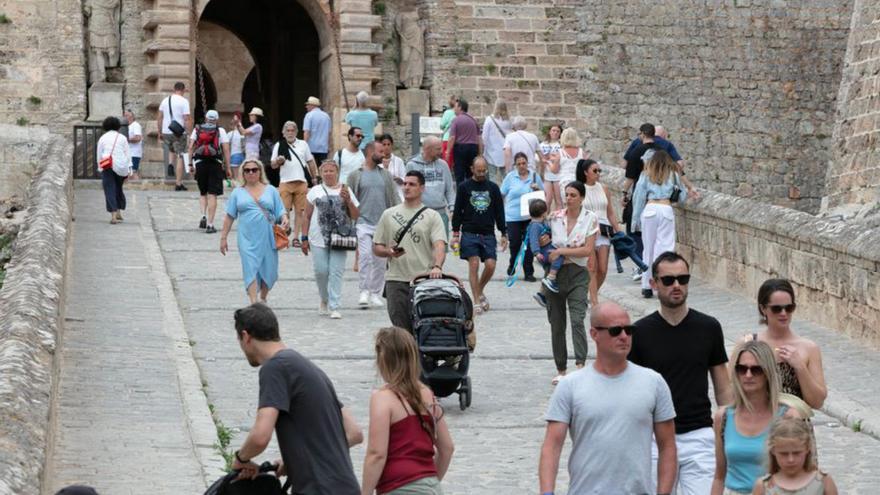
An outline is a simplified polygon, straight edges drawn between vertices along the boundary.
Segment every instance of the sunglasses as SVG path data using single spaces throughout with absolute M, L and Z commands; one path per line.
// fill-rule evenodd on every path
M 608 333 L 611 337 L 615 337 L 620 336 L 621 332 L 625 332 L 627 336 L 631 336 L 636 328 L 635 325 L 622 325 L 624 326 L 619 326 L 603 327 L 599 326 L 593 327 L 597 330 L 602 331 L 608 331 Z
M 795 303 L 792 303 L 787 305 L 769 305 L 765 306 L 774 314 L 780 314 L 784 309 L 786 313 L 789 314 L 793 313 L 797 307 Z
M 736 373 L 741 376 L 745 376 L 748 372 L 753 376 L 764 376 L 764 369 L 760 366 L 750 366 L 738 364 L 734 366 Z
M 365 136 L 362 134 L 354 134 L 353 137 L 356 138 L 361 139 Z
M 600 168 L 596 168 L 592 170 L 592 172 L 597 174 L 601 174 L 602 170 Z
M 670 275 L 657 277 L 663 285 L 668 287 L 673 285 L 677 281 L 681 286 L 688 285 L 691 275 L 689 274 L 685 274 L 681 275 L 674 276 Z
M 248 174 L 253 173 L 257 173 L 259 172 L 259 168 L 244 168 L 243 171 L 243 173 Z

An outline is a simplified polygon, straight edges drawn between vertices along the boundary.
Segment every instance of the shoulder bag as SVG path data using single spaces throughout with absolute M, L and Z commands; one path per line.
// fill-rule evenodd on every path
M 414 214 L 403 228 L 394 236 L 395 246 L 399 246 L 407 232 L 409 231 L 415 221 L 424 211 L 428 209 L 428 206 L 423 206 Z
M 332 226 L 329 241 L 329 248 L 332 250 L 346 250 L 344 251 L 356 250 L 358 246 L 355 223 L 350 219 L 343 203 L 343 210 L 348 221 L 346 225 L 340 225 L 338 221 Z M 330 195 L 323 183 L 321 186 L 328 200 L 330 199 Z M 340 187 L 346 187 L 344 184 Z
M 312 177 L 307 167 L 299 156 L 294 147 L 288 144 L 289 154 L 294 156 L 300 164 L 303 171 L 306 182 L 309 187 L 311 187 L 313 183 Z
M 173 94 L 168 96 L 167 100 L 168 104 L 169 112 L 170 123 L 168 127 L 172 134 L 178 137 L 182 136 L 185 132 L 185 128 L 173 118 L 172 102 L 171 102 Z
M 258 198 L 255 198 L 251 195 L 258 207 L 260 208 L 267 220 L 272 226 L 276 249 L 281 250 L 286 249 L 289 245 L 289 239 L 286 231 L 279 225 L 272 222 L 269 212 L 263 207 Z
M 502 138 L 506 138 L 506 133 L 502 130 L 500 126 L 494 118 L 494 117 L 490 115 L 489 118 L 495 126 L 497 130 L 498 130 L 502 137 Z
M 115 149 L 116 143 L 118 139 L 119 135 L 118 133 L 114 140 L 110 153 L 107 157 L 103 158 L 99 161 L 99 167 L 102 171 L 110 169 L 113 167 L 113 158 L 112 154 Z

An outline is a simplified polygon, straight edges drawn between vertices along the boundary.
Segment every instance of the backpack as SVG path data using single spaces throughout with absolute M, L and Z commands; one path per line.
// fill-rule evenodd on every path
M 193 158 L 218 158 L 220 155 L 219 128 L 213 124 L 203 124 L 196 127 L 196 136 L 193 153 Z

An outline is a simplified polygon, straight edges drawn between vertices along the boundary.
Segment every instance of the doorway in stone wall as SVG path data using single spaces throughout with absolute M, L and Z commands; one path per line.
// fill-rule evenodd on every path
M 265 115 L 263 136 L 278 140 L 283 122 L 293 119 L 301 128 L 305 112 L 304 103 L 309 96 L 321 96 L 321 68 L 319 62 L 320 42 L 317 30 L 306 10 L 296 0 L 210 0 L 203 11 L 199 23 L 199 51 L 206 59 L 212 51 L 225 50 L 214 64 L 222 67 L 214 68 L 209 60 L 204 61 L 217 88 L 219 110 L 224 121 L 227 113 L 237 110 L 249 111 L 254 106 L 262 108 Z M 232 42 L 215 42 L 222 47 L 212 47 L 205 27 L 215 26 L 234 35 L 247 53 L 239 53 Z M 234 104 L 239 108 L 228 108 Z

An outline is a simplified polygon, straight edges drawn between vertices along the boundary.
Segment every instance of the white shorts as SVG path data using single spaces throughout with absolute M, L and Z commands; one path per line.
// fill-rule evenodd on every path
M 607 236 L 597 235 L 597 237 L 595 243 L 595 248 L 597 248 L 605 246 L 609 246 L 611 245 L 610 240 Z
M 676 485 L 673 491 L 679 495 L 704 495 L 710 493 L 715 473 L 715 439 L 713 427 L 705 427 L 689 432 L 675 435 L 678 461 L 676 481 Z M 656 490 L 656 484 L 658 452 L 656 442 L 652 446 L 652 478 Z
M 560 179 L 559 175 L 551 172 L 549 170 L 545 170 L 544 175 L 543 181 L 548 182 L 558 182 Z

